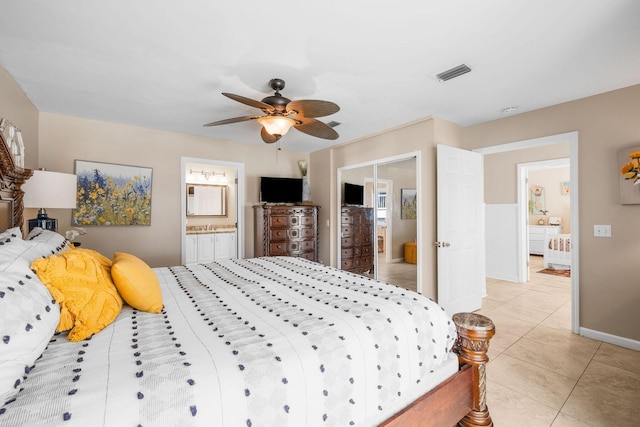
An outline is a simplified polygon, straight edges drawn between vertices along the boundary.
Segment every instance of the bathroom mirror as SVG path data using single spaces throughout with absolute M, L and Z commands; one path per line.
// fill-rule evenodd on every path
M 187 204 L 187 216 L 214 216 L 225 217 L 228 215 L 227 210 L 227 185 L 213 185 L 191 184 L 187 184 Z

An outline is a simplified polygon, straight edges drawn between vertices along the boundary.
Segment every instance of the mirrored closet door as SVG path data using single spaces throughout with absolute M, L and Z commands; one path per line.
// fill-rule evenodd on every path
M 418 273 L 417 234 L 419 218 L 417 214 L 417 164 L 415 155 L 404 158 L 385 159 L 369 164 L 343 168 L 339 169 L 340 219 L 341 223 L 339 245 L 340 264 L 342 269 L 369 276 L 413 290 L 417 290 Z M 363 194 L 359 198 L 359 190 Z

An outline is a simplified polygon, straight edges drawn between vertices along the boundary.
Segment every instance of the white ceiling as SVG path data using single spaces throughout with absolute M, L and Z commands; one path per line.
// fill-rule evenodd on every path
M 204 128 L 203 123 L 261 112 L 220 95 L 229 92 L 258 100 L 272 94 L 267 81 L 276 77 L 287 81 L 282 94 L 291 99 L 323 99 L 338 103 L 342 110 L 321 120 L 341 122 L 335 129 L 342 136 L 336 141 L 319 140 L 292 129 L 281 141 L 282 149 L 313 151 L 374 133 L 429 116 L 436 116 L 464 126 L 504 117 L 502 109 L 517 105 L 516 114 L 640 83 L 640 0 L 470 0 L 328 1 L 301 2 L 194 0 L 181 2 L 166 0 L 27 0 L 3 1 L 0 10 L 0 64 L 12 75 L 39 110 L 254 144 L 263 144 L 256 121 Z M 449 82 L 439 82 L 434 75 L 464 62 L 473 71 Z

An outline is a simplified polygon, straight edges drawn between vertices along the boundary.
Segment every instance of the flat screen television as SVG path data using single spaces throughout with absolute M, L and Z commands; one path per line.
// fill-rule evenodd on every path
M 303 200 L 303 183 L 301 178 L 293 178 L 265 177 L 261 177 L 260 190 L 260 203 L 301 203 Z
M 344 185 L 343 197 L 344 201 L 344 205 L 360 206 L 364 205 L 364 186 L 360 185 L 353 184 L 345 182 Z

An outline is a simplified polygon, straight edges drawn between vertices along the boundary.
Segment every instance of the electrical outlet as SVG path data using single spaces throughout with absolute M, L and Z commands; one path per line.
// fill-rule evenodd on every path
M 612 233 L 611 232 L 611 225 L 594 225 L 594 236 L 597 237 L 611 237 Z

